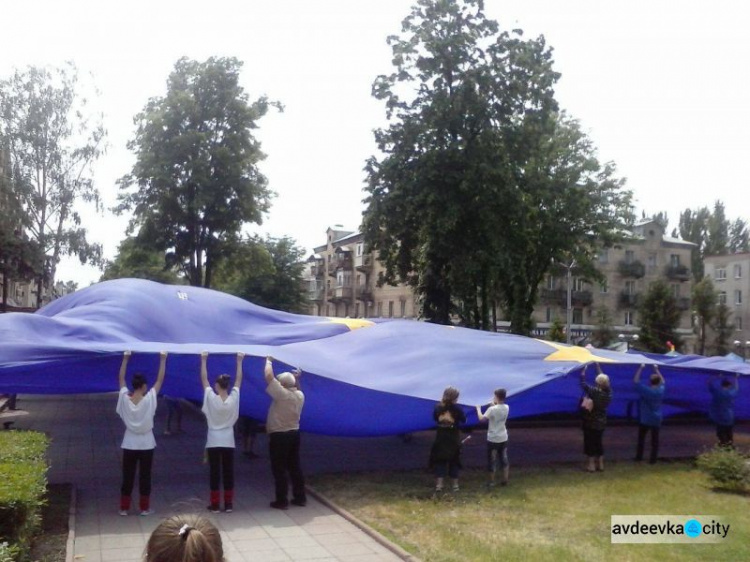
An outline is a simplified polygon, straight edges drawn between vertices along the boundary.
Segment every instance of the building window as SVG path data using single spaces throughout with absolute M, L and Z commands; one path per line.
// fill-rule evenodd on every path
M 681 285 L 679 284 L 672 284 L 672 296 L 675 298 L 679 298 L 680 294 L 680 289 Z
M 330 305 L 328 304 L 326 304 L 326 309 L 325 307 L 326 312 L 326 316 L 329 317 L 330 317 Z
M 738 317 L 735 319 L 735 323 L 736 331 L 742 331 L 742 317 Z
M 379 301 L 377 304 L 377 315 L 378 317 L 382 317 L 382 302 Z
M 360 316 L 360 303 L 358 302 L 356 303 L 355 304 L 355 318 L 359 318 Z
M 629 326 L 634 324 L 634 313 L 631 311 L 626 311 L 625 314 L 625 319 L 624 324 Z
M 406 301 L 404 300 L 402 300 L 400 304 L 401 309 L 401 313 L 400 315 L 403 319 L 406 315 Z
M 394 303 L 393 301 L 389 301 L 388 313 L 388 317 L 391 318 L 393 318 L 394 312 Z
M 657 270 L 657 254 L 652 253 L 648 255 L 647 262 L 647 269 L 648 273 L 655 273 Z
M 742 304 L 742 291 L 740 290 L 735 290 L 735 304 L 738 305 Z
M 734 277 L 739 280 L 742 276 L 742 268 L 740 264 L 735 264 L 734 267 Z
M 715 280 L 720 281 L 726 280 L 726 269 L 724 268 L 718 268 L 716 269 L 715 270 Z
M 585 289 L 585 281 L 581 278 L 575 278 L 573 282 L 573 290 L 578 292 L 586 290 Z
M 670 257 L 670 264 L 672 267 L 676 267 L 680 266 L 680 256 L 676 254 L 671 254 Z
M 359 243 L 361 244 L 357 244 L 356 249 L 356 256 L 358 257 L 362 256 L 363 250 L 363 244 Z
M 549 307 L 547 307 L 546 310 L 546 322 L 551 322 L 552 318 L 552 309 Z
M 548 275 L 550 276 L 547 276 L 546 288 L 550 290 L 554 290 L 556 285 L 556 280 L 554 276 Z
M 583 324 L 583 309 L 579 308 L 574 308 L 572 311 L 572 323 L 575 324 Z
M 635 281 L 631 280 L 629 280 L 625 282 L 625 294 L 630 295 L 631 295 L 635 294 L 636 290 Z
M 634 251 L 630 250 L 626 250 L 625 253 L 625 261 L 628 265 L 629 264 L 633 263 L 635 260 Z
M 724 291 L 720 291 L 718 296 L 718 300 L 719 304 L 726 304 L 727 300 L 727 293 Z
M 608 292 L 608 288 L 607 281 L 606 279 L 600 283 L 600 293 L 603 294 L 607 294 Z
M 609 260 L 608 249 L 600 249 L 598 255 L 598 260 L 600 264 L 608 264 Z

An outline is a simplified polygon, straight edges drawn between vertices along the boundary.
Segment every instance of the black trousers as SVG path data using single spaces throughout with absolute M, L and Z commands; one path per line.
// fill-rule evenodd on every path
M 234 448 L 222 447 L 211 447 L 206 449 L 208 455 L 210 479 L 210 491 L 219 491 L 223 480 L 223 488 L 226 492 L 234 489 Z
M 150 496 L 151 488 L 151 477 L 154 449 L 142 450 L 137 450 L 123 449 L 123 477 L 121 491 L 121 496 L 130 496 L 134 485 L 136 469 L 139 475 L 139 492 L 141 496 Z
M 603 442 L 603 436 L 604 430 L 593 429 L 584 427 L 583 430 L 583 434 L 584 454 L 589 457 L 599 457 L 604 455 Z
M 297 500 L 306 500 L 304 479 L 300 462 L 300 434 L 297 430 L 285 432 L 274 432 L 269 434 L 269 453 L 272 471 L 275 483 L 275 491 L 276 501 L 282 503 L 288 503 L 288 494 L 289 480 L 291 480 L 293 498 Z
M 642 460 L 644 451 L 645 439 L 646 435 L 650 430 L 651 434 L 651 440 L 650 463 L 655 464 L 658 456 L 659 442 L 659 437 L 660 427 L 656 426 L 649 426 L 640 424 L 639 427 L 637 451 L 636 456 L 636 460 Z
M 729 447 L 733 447 L 733 426 L 729 425 L 717 425 L 716 430 L 717 437 L 719 441 L 719 446 Z

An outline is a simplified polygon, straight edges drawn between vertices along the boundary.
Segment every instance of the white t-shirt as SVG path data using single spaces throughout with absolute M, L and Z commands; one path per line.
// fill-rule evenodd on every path
M 234 386 L 224 401 L 211 387 L 205 387 L 202 411 L 206 417 L 208 429 L 206 448 L 219 447 L 235 448 L 234 426 L 239 416 L 239 390 Z
M 132 450 L 146 450 L 153 449 L 157 446 L 153 433 L 154 417 L 157 406 L 157 397 L 153 388 L 149 390 L 137 404 L 132 401 L 127 387 L 122 387 L 119 394 L 116 412 L 122 419 L 126 427 L 121 448 Z
M 502 443 L 508 441 L 508 433 L 505 425 L 509 414 L 509 406 L 506 404 L 497 404 L 488 408 L 484 415 L 489 421 L 487 436 L 487 441 L 495 443 Z
M 282 432 L 295 430 L 299 430 L 301 413 L 304 403 L 305 398 L 303 392 L 296 388 L 284 388 L 275 377 L 268 385 L 266 391 L 273 400 L 268 412 L 266 426 L 267 433 Z

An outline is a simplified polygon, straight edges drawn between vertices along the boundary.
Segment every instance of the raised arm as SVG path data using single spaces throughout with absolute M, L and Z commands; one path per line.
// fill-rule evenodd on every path
M 267 356 L 264 371 L 264 376 L 266 384 L 270 384 L 274 378 L 274 374 L 273 370 L 272 363 L 273 358 L 271 356 Z
M 595 363 L 597 374 L 598 375 L 604 374 L 603 373 L 601 367 L 599 363 Z
M 643 370 L 645 366 L 644 364 L 641 364 L 636 372 L 634 377 L 633 382 L 637 384 L 640 382 L 640 377 Z
M 123 354 L 122 362 L 120 367 L 118 380 L 119 388 L 122 388 L 126 386 L 125 378 L 126 378 L 127 365 L 131 355 L 131 351 L 125 351 Z
M 242 383 L 243 375 L 243 360 L 246 354 L 239 352 L 236 357 L 236 375 L 234 385 L 235 388 L 240 389 Z
M 297 390 L 301 390 L 300 380 L 302 373 L 301 369 L 297 367 L 292 372 L 295 378 L 295 387 Z
M 158 395 L 162 386 L 165 376 L 166 369 L 167 351 L 160 351 L 160 363 L 156 381 L 153 388 L 156 394 Z
M 208 352 L 205 351 L 201 353 L 200 377 L 202 386 L 205 389 L 210 387 L 208 380 L 207 365 Z
M 661 372 L 660 371 L 658 365 L 654 365 L 654 370 L 655 374 L 659 375 L 662 384 L 665 383 L 665 379 Z
M 480 422 L 484 421 L 487 419 L 484 415 L 481 410 L 481 406 L 480 405 L 476 405 L 476 410 L 479 423 Z

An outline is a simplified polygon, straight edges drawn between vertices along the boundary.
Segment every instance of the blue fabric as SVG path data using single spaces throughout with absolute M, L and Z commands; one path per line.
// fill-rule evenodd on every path
M 209 351 L 208 368 L 211 381 L 220 373 L 234 374 L 236 351 L 246 352 L 240 413 L 263 421 L 269 406 L 263 373 L 265 355 L 274 356 L 276 372 L 298 366 L 303 370 L 302 386 L 307 398 L 301 421 L 302 431 L 351 436 L 400 434 L 434 427 L 432 412 L 447 385 L 460 389 L 459 402 L 470 424 L 477 423 L 474 405 L 491 403 L 494 388 L 506 388 L 512 418 L 577 412 L 580 396 L 579 375 L 584 365 L 599 361 L 611 379 L 614 399 L 607 412 L 611 416 L 635 416 L 639 397 L 631 380 L 639 364 L 658 364 L 669 385 L 662 407 L 663 416 L 692 412 L 707 415 L 711 401 L 706 379 L 713 374 L 750 374 L 750 365 L 723 358 L 647 356 L 568 346 L 514 335 L 483 332 L 406 320 L 374 319 L 358 329 L 354 321 L 290 314 L 267 309 L 216 291 L 193 287 L 164 285 L 142 280 L 127 279 L 99 283 L 53 302 L 34 314 L 13 313 L 0 315 L 0 392 L 43 394 L 117 392 L 117 376 L 123 350 L 133 351 L 127 375 L 141 370 L 153 384 L 161 349 L 169 352 L 163 393 L 201 403 L 203 394 L 199 379 L 200 351 Z M 738 419 L 750 419 L 749 399 L 740 393 L 734 405 Z
M 729 388 L 723 388 L 715 378 L 709 382 L 709 388 L 712 398 L 709 413 L 711 420 L 716 424 L 722 426 L 730 426 L 734 425 L 734 402 L 738 394 L 738 388 L 734 384 Z
M 640 405 L 639 423 L 646 426 L 657 427 L 661 426 L 662 420 L 662 403 L 665 391 L 665 385 L 652 386 L 643 382 L 640 382 L 635 384 L 640 398 L 639 407 Z

